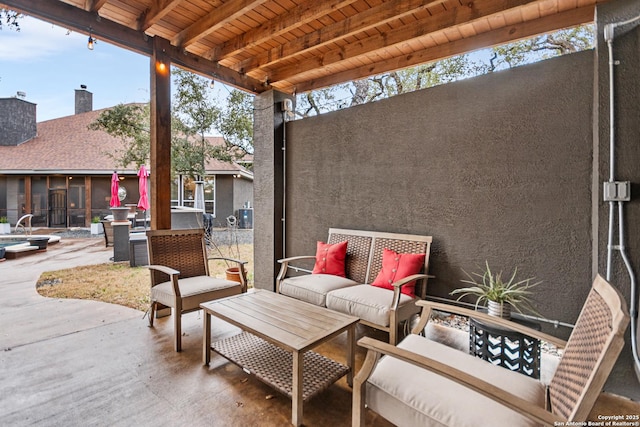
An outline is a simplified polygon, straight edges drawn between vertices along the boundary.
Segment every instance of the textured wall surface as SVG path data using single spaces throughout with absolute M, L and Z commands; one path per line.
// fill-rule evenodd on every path
M 3 131 L 0 135 L 0 146 L 15 146 L 27 141 L 35 137 L 37 132 L 36 125 L 36 104 L 16 98 L 4 98 L 0 100 L 0 127 Z
M 79 114 L 91 111 L 93 110 L 92 93 L 86 90 L 82 89 L 75 89 L 75 114 Z
M 275 278 L 279 270 L 277 259 L 283 258 L 283 189 L 284 185 L 281 172 L 283 168 L 284 119 L 281 109 L 281 103 L 285 98 L 284 94 L 273 91 L 268 91 L 256 96 L 254 103 L 254 206 L 254 228 L 257 230 L 254 235 L 254 252 L 258 255 L 254 257 L 254 286 L 258 288 L 275 290 Z
M 434 239 L 430 273 L 437 277 L 429 282 L 428 295 L 447 297 L 450 291 L 462 286 L 463 270 L 473 271 L 487 259 L 491 266 L 508 274 L 517 266 L 522 277 L 534 276 L 543 282 L 536 293 L 537 307 L 544 316 L 569 323 L 574 322 L 591 283 L 591 201 L 593 70 L 593 50 L 417 92 L 288 124 L 287 131 L 287 256 L 314 254 L 316 240 L 326 240 L 328 227 L 337 227 L 432 235 Z
M 218 175 L 216 178 L 216 203 L 215 212 L 216 216 L 214 222 L 214 227 L 227 227 L 226 218 L 230 215 L 235 215 L 233 207 L 234 179 L 232 175 Z
M 625 227 L 624 234 L 627 254 L 636 276 L 640 267 L 640 203 L 638 199 L 640 176 L 640 28 L 637 24 L 616 28 L 613 46 L 614 58 L 621 63 L 614 68 L 614 113 L 615 169 L 614 180 L 631 182 L 631 201 L 624 204 Z M 598 95 L 595 122 L 598 130 L 595 141 L 599 163 L 597 185 L 602 189 L 602 182 L 609 180 L 610 133 L 609 106 L 609 78 L 607 45 L 604 41 L 603 32 L 605 24 L 624 21 L 640 14 L 640 2 L 632 0 L 623 0 L 600 6 L 597 13 L 598 23 L 598 47 L 599 55 L 596 74 Z M 609 204 L 604 202 L 600 192 L 594 192 L 597 218 L 598 232 L 594 237 L 597 256 L 596 264 L 599 271 L 606 275 L 609 210 Z M 608 384 L 628 384 L 632 382 L 635 386 L 635 395 L 624 394 L 640 401 L 640 386 L 633 371 L 632 353 L 628 331 L 626 344 Z M 630 302 L 631 280 L 618 251 L 613 251 L 612 258 L 611 282 L 617 286 Z M 619 245 L 618 208 L 614 211 L 613 244 Z

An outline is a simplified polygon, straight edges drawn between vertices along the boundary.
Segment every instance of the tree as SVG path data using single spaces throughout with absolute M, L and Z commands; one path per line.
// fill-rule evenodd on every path
M 149 108 L 148 104 L 119 104 L 114 107 L 101 113 L 99 117 L 89 125 L 89 129 L 94 130 L 102 130 L 115 137 L 119 138 L 123 143 L 123 148 L 114 150 L 116 152 L 105 152 L 104 154 L 115 160 L 117 165 L 125 167 L 131 164 L 135 164 L 137 168 L 148 163 L 150 150 L 149 112 Z
M 315 115 L 345 107 L 363 104 L 401 94 L 463 79 L 556 56 L 592 48 L 594 44 L 594 25 L 584 25 L 493 48 L 484 52 L 490 53 L 490 59 L 483 59 L 478 55 L 466 54 L 452 57 L 431 63 L 391 72 L 348 83 L 301 94 L 297 98 L 297 112 L 304 117 Z
M 4 25 L 9 28 L 19 32 L 20 30 L 19 24 L 18 20 L 24 17 L 23 15 L 11 10 L 4 8 L 0 8 L 0 30 L 2 30 Z
M 221 106 L 216 103 L 210 89 L 208 80 L 183 70 L 173 70 L 175 89 L 172 105 L 172 170 L 174 174 L 187 175 L 197 180 L 205 175 L 205 165 L 209 159 L 217 159 L 228 162 L 253 152 L 253 117 L 252 96 L 236 90 L 231 92 L 226 104 Z M 120 104 L 103 112 L 88 128 L 95 130 L 101 130 L 123 141 L 123 148 L 105 154 L 115 160 L 117 165 L 124 167 L 134 164 L 138 167 L 148 163 L 150 150 L 150 129 L 149 106 L 140 104 Z M 224 146 L 210 144 L 207 135 L 211 134 L 214 129 L 221 133 L 226 141 Z
M 254 96 L 238 90 L 233 89 L 227 98 L 225 106 L 221 107 L 214 120 L 214 125 L 217 131 L 221 133 L 228 147 L 234 154 L 237 159 L 253 153 L 253 100 Z
M 189 72 L 176 68 L 173 73 L 177 89 L 175 93 L 172 105 L 173 114 L 177 117 L 173 123 L 177 139 L 172 152 L 172 160 L 176 172 L 188 175 L 194 178 L 203 177 L 205 173 L 205 166 L 208 159 L 213 158 L 231 162 L 232 158 L 226 147 L 214 146 L 208 143 L 206 135 L 211 133 L 217 116 L 221 114 L 219 107 L 214 102 L 209 89 L 208 80 Z
M 495 64 L 495 69 L 507 68 L 501 65 L 513 67 L 553 57 L 576 52 L 593 48 L 594 44 L 594 25 L 584 25 L 568 29 L 561 30 L 551 34 L 542 35 L 537 37 L 496 47 L 493 50 L 497 60 L 497 64 Z

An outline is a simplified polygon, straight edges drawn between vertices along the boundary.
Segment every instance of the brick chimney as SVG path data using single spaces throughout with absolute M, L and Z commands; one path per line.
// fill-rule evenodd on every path
M 86 85 L 81 85 L 81 89 L 75 89 L 75 115 L 91 111 L 93 110 L 92 101 L 92 93 L 86 90 Z
M 27 101 L 23 99 L 26 95 L 22 92 L 18 92 L 17 97 L 7 98 L 0 98 L 0 146 L 16 146 L 29 140 L 36 137 L 37 133 L 36 120 L 36 104 Z

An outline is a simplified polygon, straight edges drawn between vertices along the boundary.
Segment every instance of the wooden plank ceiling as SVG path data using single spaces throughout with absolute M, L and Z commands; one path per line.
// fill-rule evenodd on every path
M 257 94 L 270 88 L 289 93 L 300 93 L 440 59 L 454 55 L 593 21 L 595 4 L 603 0 L 36 0 L 0 0 L 0 5 L 85 34 L 91 33 L 98 39 L 147 55 L 151 54 L 151 36 L 170 40 L 171 48 L 167 53 L 175 64 Z

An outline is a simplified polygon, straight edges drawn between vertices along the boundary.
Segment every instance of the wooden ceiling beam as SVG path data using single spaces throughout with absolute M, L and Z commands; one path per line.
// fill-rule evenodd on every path
M 516 25 L 512 25 L 480 34 L 474 37 L 459 40 L 388 60 L 383 63 L 366 65 L 343 72 L 328 75 L 322 78 L 308 80 L 292 84 L 283 81 L 281 85 L 275 82 L 274 87 L 282 91 L 300 93 L 381 74 L 470 52 L 479 49 L 516 41 L 565 28 L 586 24 L 594 20 L 595 5 L 589 5 L 577 9 L 573 9 Z
M 216 8 L 205 16 L 177 34 L 172 40 L 172 44 L 176 46 L 186 47 L 196 42 L 200 39 L 217 30 L 226 24 L 240 17 L 260 5 L 269 0 L 231 0 Z
M 266 74 L 271 83 L 288 79 L 296 75 L 310 71 L 321 66 L 325 66 L 351 60 L 359 56 L 370 54 L 376 51 L 404 43 L 408 40 L 418 39 L 431 33 L 464 24 L 471 23 L 479 19 L 483 19 L 504 11 L 513 9 L 537 1 L 535 0 L 495 0 L 481 1 L 477 0 L 443 12 L 435 16 L 408 24 L 382 34 L 378 34 L 346 46 L 338 50 L 333 50 L 323 55 L 318 55 L 300 62 L 282 67 Z
M 322 17 L 356 2 L 358 0 L 334 0 L 326 2 L 319 2 L 316 0 L 309 0 L 290 10 L 285 14 L 265 22 L 259 26 L 250 30 L 231 39 L 203 55 L 213 60 L 219 60 L 230 57 L 244 49 L 252 48 L 258 45 Z
M 305 52 L 375 27 L 413 13 L 417 10 L 443 2 L 443 0 L 392 0 L 330 25 L 325 26 L 285 45 L 271 49 L 262 54 L 236 64 L 232 68 L 246 72 L 272 64 L 297 54 Z
M 91 31 L 93 35 L 103 41 L 150 57 L 153 52 L 153 39 L 142 32 L 132 29 L 99 16 L 94 12 L 88 12 L 79 8 L 57 0 L 0 0 L 0 4 L 10 9 L 80 33 L 87 34 Z M 259 93 L 268 89 L 262 82 L 201 57 L 191 54 L 176 46 L 166 47 L 164 54 L 171 58 L 172 63 L 196 73 L 218 80 L 226 84 L 254 93 Z
M 209 79 L 214 79 L 226 84 L 242 90 L 248 91 L 255 94 L 263 92 L 271 88 L 264 82 L 222 66 L 218 63 L 192 54 L 172 45 L 169 49 L 172 63 Z
M 85 3 L 85 10 L 89 12 L 97 12 L 106 4 L 108 0 L 86 0 Z
M 78 7 L 56 0 L 0 0 L 0 3 L 8 8 L 33 17 L 86 35 L 91 31 L 93 35 L 100 39 L 120 47 L 150 56 L 152 52 L 152 47 L 149 37 L 142 33 L 104 18 L 93 12 L 88 12 Z
M 145 31 L 161 20 L 178 5 L 183 1 L 181 0 L 161 0 L 153 2 L 152 3 L 151 7 L 146 10 L 138 19 L 138 30 Z

